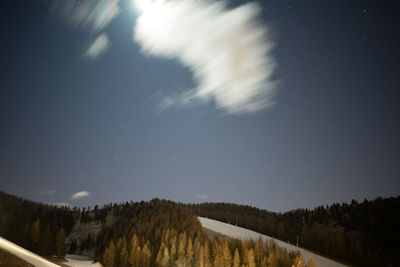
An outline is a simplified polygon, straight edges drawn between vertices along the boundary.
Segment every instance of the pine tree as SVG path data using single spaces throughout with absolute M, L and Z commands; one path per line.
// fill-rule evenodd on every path
M 233 267 L 239 267 L 240 265 L 240 256 L 237 248 L 236 247 L 233 261 Z
M 260 265 L 265 253 L 264 244 L 263 240 L 262 239 L 260 235 L 259 238 L 256 243 L 255 246 L 255 252 L 256 262 L 259 267 Z
M 213 246 L 213 252 L 212 252 L 214 260 L 213 262 L 213 266 L 216 267 L 224 267 L 223 251 L 223 247 L 214 239 Z
M 241 254 L 242 264 L 246 265 L 244 266 L 248 265 L 248 256 L 247 258 L 248 250 L 248 245 L 246 239 L 243 239 L 242 242 L 242 247 Z
M 119 252 L 120 257 L 119 261 L 120 265 L 118 266 L 123 267 L 127 267 L 128 265 L 128 259 L 129 257 L 127 247 L 127 243 L 125 237 L 123 237 L 122 240 L 121 244 L 120 253 Z
M 165 247 L 161 261 L 161 266 L 165 267 L 169 266 L 170 260 L 169 251 L 167 247 Z
M 142 252 L 142 265 L 145 267 L 146 267 L 150 266 L 151 258 L 151 252 L 148 246 L 148 242 L 147 241 L 143 247 Z
M 108 247 L 105 251 L 103 258 L 103 259 L 105 266 L 106 267 L 113 267 L 115 262 L 116 253 L 116 249 L 113 241 L 111 240 Z
M 201 246 L 200 248 L 199 263 L 199 267 L 204 267 L 205 265 L 205 261 L 204 250 L 204 246 Z
M 274 251 L 272 251 L 269 256 L 267 261 L 268 265 L 268 267 L 278 267 L 278 259 Z
M 135 265 L 133 266 L 140 266 L 142 262 L 142 251 L 140 247 L 141 246 L 137 246 L 135 256 Z
M 40 246 L 40 253 L 43 255 L 48 256 L 52 254 L 52 236 L 49 224 L 48 223 L 43 233 L 42 237 L 40 241 L 41 245 Z
M 192 240 L 190 236 L 188 239 L 186 251 L 187 261 L 188 259 L 189 265 L 192 261 L 193 259 L 194 250 L 193 252 Z
M 128 262 L 130 265 L 134 265 L 135 264 L 136 250 L 139 244 L 139 242 L 138 238 L 136 234 L 134 234 L 131 239 L 129 246 L 129 251 Z
M 180 258 L 185 256 L 186 239 L 186 233 L 185 235 L 181 234 L 179 239 L 178 252 L 178 257 Z
M 232 263 L 232 257 L 229 246 L 227 238 L 224 243 L 223 254 L 223 263 L 225 267 L 231 267 Z
M 293 266 L 298 267 L 304 267 L 304 265 L 303 260 L 301 256 L 299 256 L 294 259 L 294 263 Z
M 65 253 L 65 233 L 63 228 L 61 228 L 57 234 L 56 237 L 56 255 L 59 257 L 64 257 Z
M 308 258 L 307 265 L 307 267 L 317 267 L 317 264 L 311 259 L 313 258 Z
M 266 255 L 264 255 L 262 261 L 261 260 L 261 265 L 259 266 L 263 267 L 267 267 L 267 261 L 268 263 Z
M 38 218 L 37 220 L 33 222 L 31 230 L 31 238 L 32 242 L 31 242 L 33 250 L 36 252 L 38 252 L 38 248 L 40 233 L 40 221 Z
M 176 244 L 175 244 L 176 242 L 173 242 L 171 246 L 170 259 L 171 265 L 172 267 L 176 259 L 176 252 L 177 254 Z
M 247 256 L 249 267 L 255 267 L 256 265 L 255 258 L 255 254 L 253 248 L 250 248 L 252 249 L 248 250 Z
M 210 250 L 208 241 L 206 239 L 204 247 L 204 261 L 205 267 L 210 267 L 211 265 Z

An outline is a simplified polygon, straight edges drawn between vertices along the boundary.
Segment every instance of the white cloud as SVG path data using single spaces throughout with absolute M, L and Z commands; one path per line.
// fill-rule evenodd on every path
M 86 191 L 79 191 L 81 192 L 77 192 L 70 196 L 72 197 L 69 197 L 73 200 L 75 200 L 81 198 L 88 197 L 90 196 L 90 192 Z
M 55 202 L 51 204 L 58 207 L 70 207 L 70 204 L 65 202 Z
M 159 107 L 166 108 L 174 106 L 191 105 L 198 102 L 205 103 L 213 101 L 217 107 L 228 113 L 251 113 L 265 108 L 273 104 L 277 83 L 271 79 L 276 67 L 275 61 L 271 54 L 274 44 L 265 26 L 259 20 L 260 6 L 255 3 L 248 3 L 231 10 L 227 10 L 223 2 L 212 2 L 191 0 L 179 1 L 170 1 L 156 0 L 137 20 L 134 32 L 134 41 L 139 44 L 143 53 L 164 58 L 176 58 L 193 72 L 193 77 L 198 86 L 180 95 L 168 96 L 162 102 Z
M 120 9 L 118 5 L 119 0 L 78 0 L 50 0 L 52 12 L 63 19 L 70 26 L 75 29 L 81 27 L 88 28 L 94 31 L 100 31 L 104 28 L 113 20 L 120 14 Z
M 204 193 L 200 194 L 199 195 L 198 193 L 197 198 L 204 200 L 209 198 L 209 195 Z
M 93 60 L 106 51 L 109 47 L 109 40 L 108 36 L 104 33 L 100 35 L 96 38 L 96 39 L 91 45 L 85 53 L 84 55 L 89 58 Z
M 38 193 L 40 195 L 54 195 L 56 191 L 52 189 L 42 188 L 44 189 L 39 190 Z

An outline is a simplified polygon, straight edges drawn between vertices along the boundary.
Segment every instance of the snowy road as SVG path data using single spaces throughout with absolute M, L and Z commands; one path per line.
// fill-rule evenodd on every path
M 65 258 L 67 261 L 62 264 L 64 264 L 73 267 L 99 267 L 103 266 L 99 263 L 98 262 L 94 263 L 92 260 L 88 259 L 83 259 L 83 257 L 74 255 L 69 255 L 68 253 L 65 257 Z
M 233 238 L 242 239 L 250 239 L 257 240 L 261 236 L 264 241 L 271 239 L 275 241 L 279 247 L 286 248 L 287 252 L 295 251 L 299 251 L 305 261 L 309 258 L 312 258 L 315 263 L 320 267 L 338 267 L 347 266 L 316 254 L 306 250 L 287 243 L 253 231 L 240 227 L 210 219 L 201 217 L 198 218 L 202 226 L 203 227 L 222 234 Z

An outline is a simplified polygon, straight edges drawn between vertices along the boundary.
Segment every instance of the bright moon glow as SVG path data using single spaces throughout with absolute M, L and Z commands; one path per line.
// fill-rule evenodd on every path
M 171 12 L 173 11 L 173 7 L 171 10 L 171 5 L 167 5 L 163 0 L 151 1 L 153 0 L 136 0 L 136 2 L 141 4 L 141 9 L 142 11 L 140 15 L 137 20 L 137 27 L 140 23 L 142 29 L 146 29 L 147 32 L 151 32 L 156 38 L 166 38 L 167 27 L 171 24 Z
M 133 0 L 133 4 L 134 4 L 136 10 L 140 13 L 142 13 L 146 11 L 153 3 L 153 1 L 151 0 Z

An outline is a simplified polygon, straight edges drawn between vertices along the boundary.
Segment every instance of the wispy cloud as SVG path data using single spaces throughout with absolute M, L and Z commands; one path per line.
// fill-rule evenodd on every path
M 79 199 L 81 198 L 88 197 L 90 196 L 90 192 L 86 191 L 79 191 L 81 192 L 77 192 L 70 196 L 72 197 L 69 197 L 73 200 Z
M 96 39 L 91 45 L 85 53 L 84 55 L 88 58 L 93 60 L 97 58 L 97 57 L 105 52 L 109 47 L 109 40 L 108 36 L 104 33 L 100 35 L 96 38 Z
M 199 194 L 198 193 L 197 198 L 204 200 L 209 198 L 209 195 L 204 193 L 200 193 L 202 194 Z
M 276 62 L 270 54 L 275 45 L 265 25 L 260 22 L 259 13 L 261 9 L 257 3 L 248 3 L 231 10 L 227 10 L 223 2 L 187 0 L 183 1 L 171 1 L 157 0 L 150 5 L 137 20 L 134 31 L 134 41 L 139 44 L 143 53 L 164 58 L 176 58 L 193 72 L 193 77 L 197 84 L 197 87 L 178 95 L 169 96 L 162 100 L 160 107 L 165 108 L 191 105 L 195 103 L 207 103 L 213 101 L 217 107 L 228 113 L 238 114 L 255 112 L 270 106 L 274 103 L 274 98 L 277 87 L 277 82 L 273 80 L 272 76 L 276 68 Z
M 72 0 L 51 0 L 51 9 L 53 13 L 57 16 L 61 17 L 68 25 L 75 29 L 80 27 L 89 29 L 92 31 L 100 31 L 103 29 L 120 14 L 120 9 L 118 5 L 119 0 Z
M 56 191 L 52 189 L 42 188 L 44 189 L 39 190 L 37 193 L 40 195 L 54 195 Z

